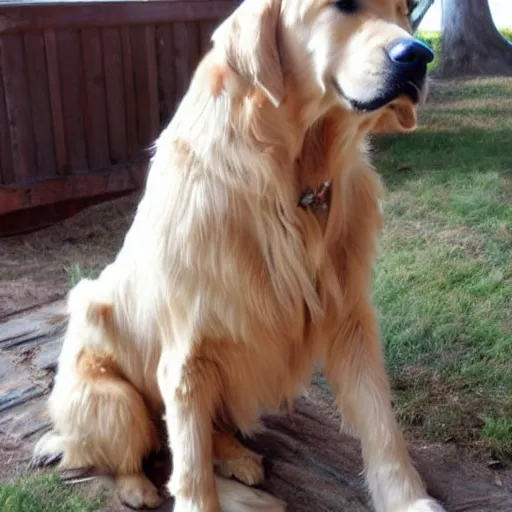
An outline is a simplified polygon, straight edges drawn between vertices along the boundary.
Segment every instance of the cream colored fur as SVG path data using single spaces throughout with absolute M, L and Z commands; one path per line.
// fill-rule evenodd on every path
M 402 97 L 373 113 L 354 112 L 332 87 L 331 77 L 363 101 L 383 88 L 386 64 L 383 47 L 409 32 L 403 0 L 367 0 L 361 12 L 349 18 L 325 0 L 246 0 L 214 33 L 214 49 L 203 59 L 174 118 L 157 141 L 144 195 L 118 257 L 96 280 L 80 282 L 69 294 L 69 321 L 49 408 L 54 428 L 35 448 L 38 455 L 63 452 L 61 467 L 95 465 L 116 475 L 122 500 L 133 506 L 156 506 L 162 498 L 142 473 L 141 458 L 159 445 L 152 419 L 165 413 L 174 469 L 168 488 L 175 498 L 175 512 L 281 510 L 283 505 L 270 496 L 214 475 L 214 465 L 225 476 L 234 475 L 249 485 L 262 480 L 261 460 L 225 432 L 228 426 L 250 433 L 262 410 L 275 411 L 308 383 L 315 362 L 323 360 L 346 426 L 361 438 L 368 485 L 377 512 L 431 512 L 443 509 L 429 498 L 412 463 L 392 413 L 376 318 L 370 299 L 371 271 L 381 224 L 380 183 L 366 156 L 366 136 L 370 131 L 415 128 L 415 105 Z M 301 189 L 333 179 L 331 211 L 314 213 L 296 206 Z

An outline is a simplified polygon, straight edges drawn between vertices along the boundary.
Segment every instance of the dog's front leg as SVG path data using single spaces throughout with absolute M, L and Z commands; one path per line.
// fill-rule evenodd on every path
M 180 358 L 176 351 L 163 351 L 158 371 L 158 379 L 166 410 L 166 422 L 173 462 L 172 476 L 169 485 L 170 492 L 175 498 L 174 512 L 219 512 L 220 509 L 213 468 L 212 437 L 213 433 L 212 422 L 213 411 L 218 393 L 215 370 L 209 367 L 209 363 L 203 359 L 189 355 Z
M 406 448 L 402 434 L 395 420 L 391 405 L 389 385 L 385 369 L 375 314 L 369 302 L 361 301 L 347 318 L 342 331 L 331 347 L 327 357 L 326 370 L 328 378 L 335 392 L 345 426 L 360 437 L 368 485 L 377 512 L 442 512 L 443 508 L 427 495 L 421 479 L 413 465 Z

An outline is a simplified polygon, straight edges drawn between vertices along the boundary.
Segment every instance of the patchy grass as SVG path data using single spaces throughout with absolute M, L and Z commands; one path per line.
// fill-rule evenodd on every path
M 387 224 L 376 278 L 376 302 L 380 311 L 382 332 L 400 420 L 414 436 L 433 441 L 451 440 L 474 447 L 489 449 L 500 458 L 512 458 L 512 150 L 512 83 L 506 79 L 480 79 L 468 81 L 435 84 L 428 104 L 424 109 L 419 130 L 413 134 L 388 137 L 377 140 L 378 164 L 389 192 L 386 206 Z
M 69 486 L 63 485 L 59 476 L 54 474 L 24 477 L 12 483 L 6 484 L 0 484 L 0 509 L 4 512 L 94 512 L 100 510 L 104 504 L 104 496 L 96 496 L 88 499 L 80 492 Z
M 79 281 L 86 278 L 93 279 L 98 277 L 102 269 L 99 267 L 89 267 L 83 266 L 77 263 L 74 263 L 65 269 L 67 274 L 70 288 L 74 287 Z

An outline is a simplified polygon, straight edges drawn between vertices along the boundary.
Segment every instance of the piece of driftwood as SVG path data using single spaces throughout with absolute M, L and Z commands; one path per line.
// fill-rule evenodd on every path
M 362 475 L 362 463 L 359 444 L 355 439 L 339 431 L 339 419 L 320 378 L 315 380 L 308 394 L 298 399 L 291 414 L 264 417 L 260 431 L 251 439 L 242 439 L 246 445 L 265 456 L 267 478 L 263 488 L 286 501 L 290 512 L 369 512 L 369 508 Z M 0 322 L 0 441 L 12 451 L 17 450 L 26 457 L 35 442 L 50 426 L 45 404 L 47 394 L 50 390 L 60 348 L 59 334 L 50 320 L 63 306 L 58 303 Z M 467 470 L 465 463 L 442 456 L 432 457 L 432 451 L 412 447 L 411 452 L 432 494 L 444 503 L 449 512 L 512 512 L 512 491 L 505 486 L 499 486 L 482 474 Z M 147 475 L 160 485 L 164 485 L 171 471 L 168 453 L 151 456 L 145 464 Z M 85 470 L 63 474 L 64 480 L 78 484 L 90 476 Z M 110 512 L 123 510 L 122 506 L 111 497 L 106 510 Z M 160 512 L 172 512 L 172 500 L 168 499 L 159 509 Z

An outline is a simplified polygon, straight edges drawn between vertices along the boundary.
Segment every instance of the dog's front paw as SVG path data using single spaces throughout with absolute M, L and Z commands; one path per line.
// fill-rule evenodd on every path
M 162 503 L 164 499 L 158 492 L 156 488 L 143 474 L 138 475 L 125 475 L 117 477 L 116 481 L 118 494 L 121 501 L 128 506 L 135 509 L 146 508 L 157 508 Z
M 181 497 L 176 497 L 175 500 L 173 512 L 220 512 L 220 507 L 216 504 L 210 504 L 206 506 L 202 506 L 190 499 Z
M 253 486 L 262 483 L 264 479 L 264 470 L 262 462 L 262 457 L 254 453 L 250 453 L 249 455 L 236 459 L 221 461 L 218 465 L 218 470 L 221 475 L 227 478 L 234 476 L 236 478 L 247 485 Z
M 176 498 L 174 504 L 173 512 L 200 512 L 200 507 L 192 502 L 190 499 Z
M 439 503 L 434 500 L 430 498 L 423 498 L 425 499 L 420 499 L 399 508 L 396 512 L 445 512 L 445 510 Z

